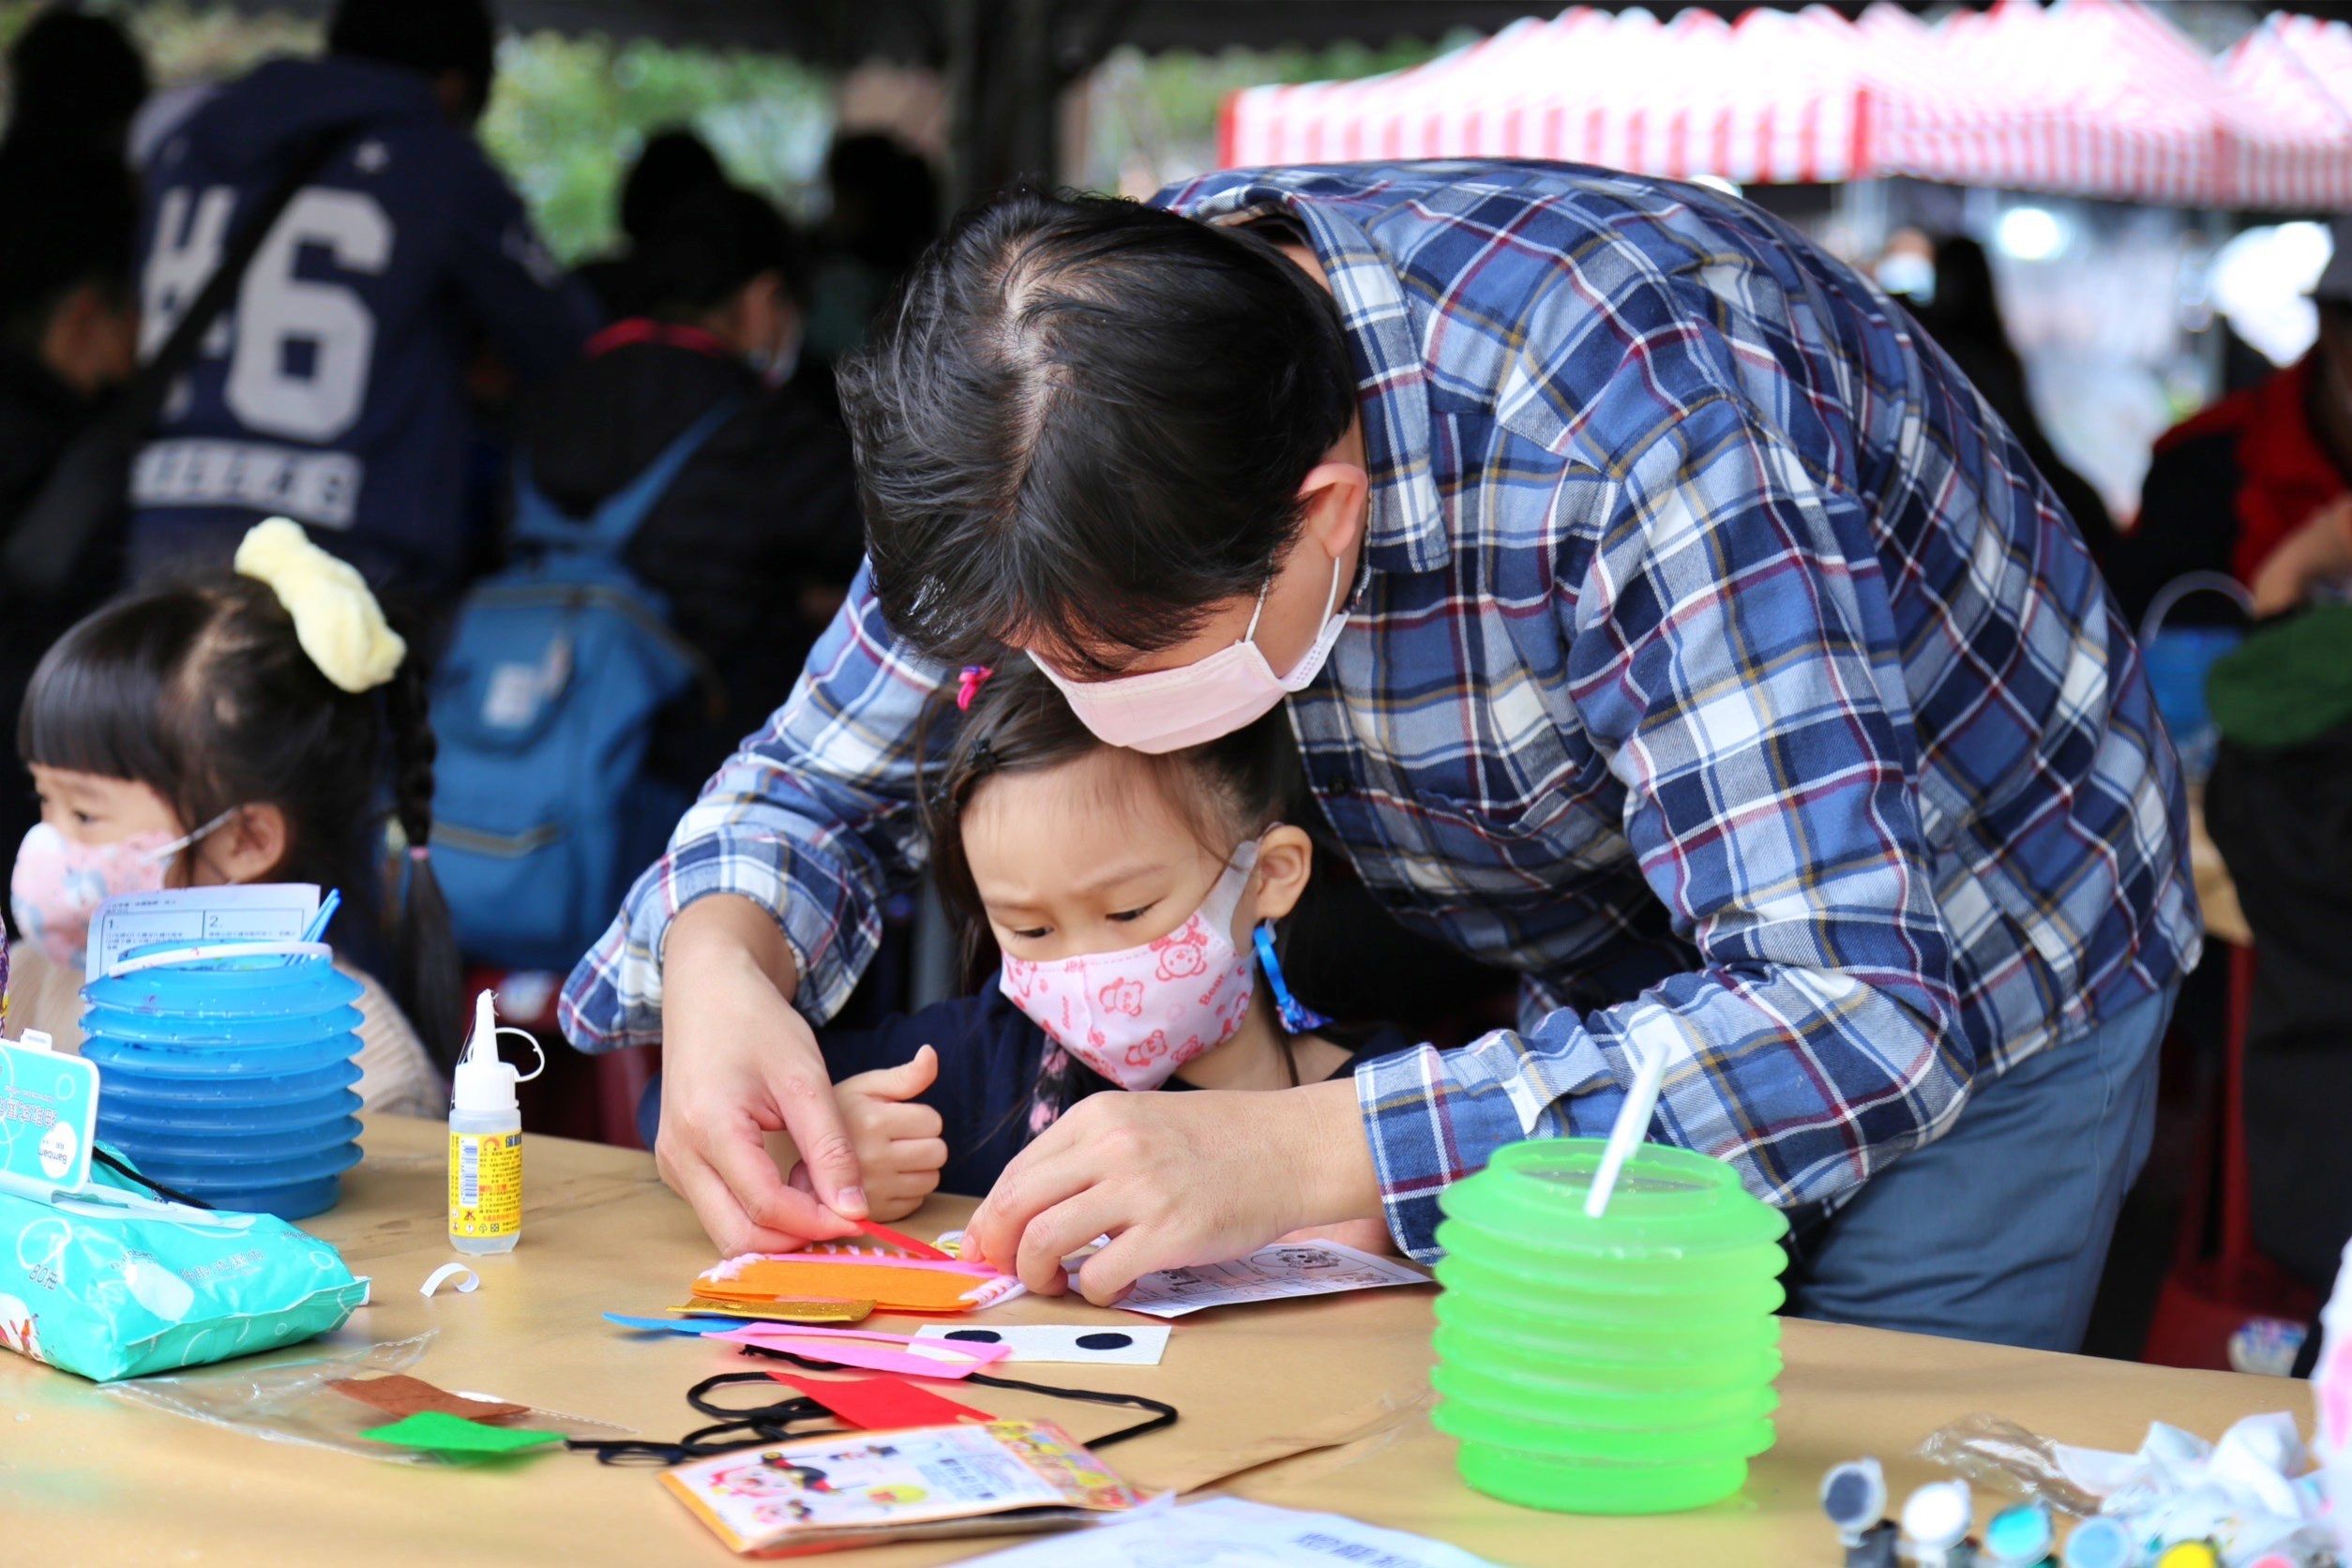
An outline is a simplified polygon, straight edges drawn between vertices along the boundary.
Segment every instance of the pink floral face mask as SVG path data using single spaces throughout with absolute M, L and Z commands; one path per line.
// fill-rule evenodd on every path
M 173 839 L 161 832 L 149 832 L 110 843 L 82 844 L 69 839 L 49 822 L 37 823 L 24 837 L 13 867 L 10 891 L 11 910 L 19 932 L 56 966 L 81 972 L 89 927 L 98 905 L 112 896 L 162 890 L 173 857 L 219 829 L 235 814 L 233 808 L 187 835 Z
M 1000 984 L 1004 994 L 1059 1045 L 1101 1076 L 1126 1090 L 1155 1090 L 1182 1066 L 1229 1039 L 1239 1030 L 1252 1001 L 1255 978 L 1252 958 L 1230 940 L 1234 916 L 1256 858 L 1256 844 L 1244 844 L 1195 913 L 1169 934 L 1138 947 L 1045 962 L 1005 956 Z

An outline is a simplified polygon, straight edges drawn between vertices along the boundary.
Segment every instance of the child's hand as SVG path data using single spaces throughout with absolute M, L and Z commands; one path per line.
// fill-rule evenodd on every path
M 926 1044 L 912 1061 L 897 1067 L 859 1074 L 839 1081 L 834 1088 L 845 1126 L 853 1144 L 873 1218 L 888 1223 L 910 1214 L 936 1187 L 947 1156 L 942 1118 L 936 1109 L 913 1100 L 936 1079 L 939 1060 L 933 1048 Z

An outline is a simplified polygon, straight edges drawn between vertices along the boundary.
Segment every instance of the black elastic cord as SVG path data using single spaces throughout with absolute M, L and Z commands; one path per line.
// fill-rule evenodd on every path
M 91 1151 L 93 1161 L 149 1189 L 164 1199 L 185 1206 L 209 1212 L 215 1207 L 204 1200 L 177 1191 L 135 1169 L 101 1146 L 94 1144 Z
M 717 1403 L 713 1396 L 720 1387 L 749 1384 L 777 1386 L 766 1372 L 720 1373 L 696 1382 L 686 1393 L 686 1401 L 697 1412 L 716 1418 L 713 1424 L 691 1431 L 672 1443 L 647 1440 L 567 1440 L 568 1450 L 595 1454 L 600 1463 L 650 1462 L 667 1466 L 753 1447 L 849 1433 L 819 1401 L 805 1395 L 740 1410 Z M 1170 1427 L 1180 1419 L 1174 1406 L 1140 1395 L 1049 1386 L 973 1372 L 960 1381 L 1078 1401 L 1149 1411 L 1152 1418 L 1083 1444 L 1093 1451 Z M 744 1354 L 786 1361 L 807 1370 L 828 1372 L 849 1370 L 838 1364 L 773 1349 L 745 1345 Z M 825 1424 L 801 1428 L 803 1423 Z

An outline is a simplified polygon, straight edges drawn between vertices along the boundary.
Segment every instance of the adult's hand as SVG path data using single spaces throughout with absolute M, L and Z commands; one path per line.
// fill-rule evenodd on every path
M 1234 1259 L 1301 1228 L 1380 1217 L 1380 1196 L 1351 1081 L 1341 1080 L 1278 1092 L 1098 1093 L 1076 1104 L 1011 1161 L 972 1219 L 968 1232 L 981 1255 L 1042 1295 L 1063 1292 L 1063 1258 L 1105 1233 L 1112 1239 L 1082 1265 L 1077 1283 L 1088 1301 L 1109 1305 L 1143 1274 Z
M 2255 574 L 2250 586 L 2255 613 L 2259 616 L 2276 615 L 2299 604 L 2314 585 L 2352 574 L 2352 497 L 2340 497 L 2315 510 L 2308 520 L 2273 550 Z
M 772 915 L 747 899 L 726 895 L 697 900 L 672 922 L 663 955 L 663 1088 L 656 1161 L 665 1181 L 689 1201 L 712 1240 L 726 1253 L 792 1250 L 806 1242 L 851 1235 L 867 1209 L 853 1147 L 844 1128 L 822 1055 L 807 1022 L 790 1003 L 798 980 L 797 966 Z M 763 1147 L 763 1136 L 776 1130 L 789 1134 L 807 1167 L 809 1191 L 789 1185 Z

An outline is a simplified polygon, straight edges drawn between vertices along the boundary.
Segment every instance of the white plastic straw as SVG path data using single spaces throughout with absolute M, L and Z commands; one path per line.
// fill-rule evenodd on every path
M 1622 1168 L 1647 1132 L 1662 1086 L 1667 1063 L 1667 1051 L 1663 1043 L 1653 1048 L 1637 1068 L 1633 1085 L 1614 1123 L 1585 1203 L 1584 1212 L 1590 1217 L 1602 1217 Z

